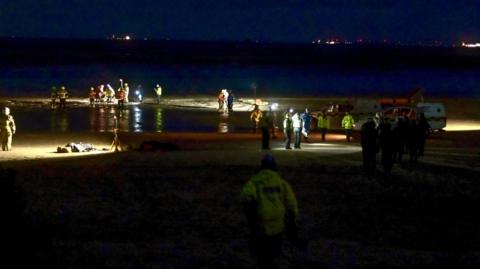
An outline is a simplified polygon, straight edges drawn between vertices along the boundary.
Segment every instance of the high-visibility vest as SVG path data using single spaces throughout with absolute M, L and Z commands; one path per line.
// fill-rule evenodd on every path
M 294 218 L 296 218 L 298 214 L 298 206 L 296 198 L 290 186 L 277 172 L 268 169 L 264 169 L 255 175 L 246 183 L 241 192 L 240 198 L 242 202 L 253 202 L 256 204 L 258 220 L 257 225 L 261 232 L 267 235 L 275 235 L 284 231 L 285 227 L 285 218 L 287 212 L 293 214 Z
M 342 127 L 346 129 L 352 129 L 354 124 L 354 120 L 352 116 L 349 114 L 347 115 L 345 115 L 342 120 Z
M 319 129 L 329 129 L 330 127 L 330 117 L 328 116 L 319 116 L 318 119 L 318 123 L 317 125 Z

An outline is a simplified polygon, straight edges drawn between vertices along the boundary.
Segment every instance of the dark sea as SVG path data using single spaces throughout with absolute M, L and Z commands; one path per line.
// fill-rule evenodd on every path
M 139 89 L 146 98 L 154 98 L 154 85 L 161 84 L 164 97 L 187 98 L 198 96 L 217 96 L 219 91 L 224 88 L 232 90 L 237 98 L 262 98 L 283 97 L 288 98 L 321 97 L 405 97 L 417 87 L 423 87 L 425 98 L 480 98 L 480 49 L 411 47 L 317 47 L 309 45 L 231 43 L 167 42 L 140 42 L 49 40 L 22 40 L 0 39 L 0 98 L 5 99 L 20 97 L 48 97 L 52 86 L 66 86 L 73 98 L 87 97 L 89 88 L 108 83 L 116 90 L 120 85 L 119 78 L 128 83 L 132 92 Z M 144 105 L 129 107 L 120 122 L 126 131 L 248 131 L 248 116 L 226 118 L 213 112 L 192 112 Z M 32 114 L 32 109 L 17 108 L 17 121 L 30 131 L 112 131 L 113 116 L 119 113 L 108 107 L 91 109 L 84 107 L 61 112 L 48 110 L 35 110 L 36 124 L 29 124 Z
M 141 88 L 146 96 L 154 96 L 153 88 L 157 83 L 161 85 L 166 96 L 216 95 L 223 87 L 235 92 L 237 96 L 269 96 L 282 97 L 365 96 L 404 96 L 417 87 L 424 87 L 426 96 L 435 97 L 465 97 L 480 98 L 480 68 L 456 69 L 425 67 L 400 68 L 384 70 L 368 68 L 343 69 L 337 66 L 293 65 L 225 64 L 133 64 L 119 63 L 117 64 L 87 64 L 0 66 L 0 94 L 4 96 L 48 96 L 52 86 L 65 85 L 75 97 L 87 96 L 89 87 L 104 84 L 111 84 L 115 89 L 119 87 L 119 78 L 129 83 L 131 89 Z

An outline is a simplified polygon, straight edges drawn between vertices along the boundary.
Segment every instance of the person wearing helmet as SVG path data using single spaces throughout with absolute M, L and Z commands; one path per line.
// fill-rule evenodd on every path
M 16 129 L 15 123 L 13 117 L 13 116 L 10 115 L 10 109 L 7 107 L 5 107 L 2 112 L 0 116 L 0 137 L 3 151 L 11 151 L 12 139 L 14 133 L 15 135 Z
M 124 102 L 128 103 L 129 101 L 129 87 L 128 83 L 124 83 L 124 88 L 123 86 L 124 90 L 125 96 Z
M 271 154 L 267 154 L 262 158 L 260 171 L 249 180 L 243 187 L 240 196 L 241 202 L 244 208 L 250 231 L 249 245 L 251 253 L 257 260 L 259 268 L 278 268 L 277 259 L 281 251 L 284 233 L 289 236 L 289 231 L 296 230 L 296 225 L 298 213 L 298 207 L 296 198 L 289 183 L 282 178 L 277 171 L 277 166 L 274 158 Z
M 94 87 L 90 87 L 90 90 L 88 95 L 89 97 L 89 101 L 90 107 L 94 107 L 95 103 L 95 102 L 96 93 Z
M 63 85 L 57 93 L 58 96 L 60 101 L 59 108 L 60 109 L 62 110 L 66 108 L 66 100 L 68 96 L 69 95 L 67 90 L 66 89 Z
M 124 104 L 126 96 L 125 91 L 123 88 L 119 88 L 117 95 L 118 105 L 119 110 L 124 108 Z
M 160 85 L 158 83 L 155 88 L 154 89 L 154 90 L 156 94 L 157 104 L 160 104 L 160 101 L 162 93 L 162 89 Z

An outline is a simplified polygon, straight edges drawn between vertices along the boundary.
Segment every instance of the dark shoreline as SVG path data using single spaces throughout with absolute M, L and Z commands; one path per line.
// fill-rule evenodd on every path
M 262 43 L 247 41 L 242 42 L 224 41 L 182 41 L 160 40 L 127 40 L 43 39 L 11 38 L 0 38 L 0 66 L 78 64 L 107 63 L 189 64 L 222 64 L 229 63 L 233 64 L 316 65 L 348 70 L 357 68 L 390 69 L 422 67 L 466 69 L 480 67 L 480 49 L 473 49 L 460 47 L 402 46 L 379 44 L 325 45 L 312 44 Z

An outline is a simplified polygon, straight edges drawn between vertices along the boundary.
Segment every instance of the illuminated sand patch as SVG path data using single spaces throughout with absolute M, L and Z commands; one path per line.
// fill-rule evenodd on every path
M 447 120 L 447 125 L 445 129 L 447 131 L 469 131 L 480 130 L 480 121 L 470 120 Z
M 69 158 L 85 156 L 92 156 L 103 154 L 110 153 L 110 151 L 101 149 L 109 149 L 111 145 L 100 145 L 97 150 L 89 152 L 56 153 L 56 148 L 49 145 L 40 145 L 38 146 L 21 146 L 13 147 L 12 151 L 0 151 L 0 161 L 21 160 L 47 159 L 60 158 Z

